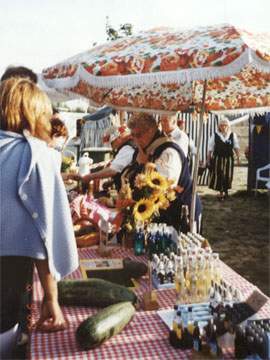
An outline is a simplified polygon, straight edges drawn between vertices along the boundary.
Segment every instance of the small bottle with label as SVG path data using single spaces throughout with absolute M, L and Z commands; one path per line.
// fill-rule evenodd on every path
M 182 346 L 182 337 L 183 335 L 182 326 L 181 311 L 177 311 L 175 314 L 173 321 L 172 331 L 170 331 L 169 340 L 171 345 L 176 348 L 181 348 Z
M 199 326 L 197 320 L 194 324 L 193 339 L 193 350 L 197 352 L 200 352 L 202 349 L 202 344 L 201 331 Z

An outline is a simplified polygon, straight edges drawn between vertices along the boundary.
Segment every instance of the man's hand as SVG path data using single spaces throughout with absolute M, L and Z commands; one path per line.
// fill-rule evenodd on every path
M 62 173 L 62 177 L 64 181 L 68 180 L 72 180 L 79 181 L 81 180 L 81 176 L 79 174 L 67 173 Z
M 138 151 L 139 149 L 136 160 L 139 164 L 146 164 L 148 161 L 148 156 L 140 146 L 138 146 Z

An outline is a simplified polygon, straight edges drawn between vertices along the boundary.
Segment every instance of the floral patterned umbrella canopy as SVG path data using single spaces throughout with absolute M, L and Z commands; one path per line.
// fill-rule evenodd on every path
M 124 109 L 147 109 L 155 111 L 168 111 L 173 112 L 187 109 L 191 104 L 200 106 L 202 95 L 203 83 L 199 80 L 207 80 L 207 91 L 205 101 L 205 110 L 214 110 L 253 111 L 255 107 L 269 112 L 270 106 L 270 34 L 263 34 L 255 35 L 228 25 L 219 25 L 179 31 L 166 28 L 156 29 L 118 40 L 99 46 L 64 61 L 43 71 L 43 78 L 48 86 L 60 89 L 66 89 L 87 97 L 98 105 L 107 104 Z
M 70 90 L 85 96 L 99 105 L 106 104 L 123 109 L 158 112 L 162 111 L 171 112 L 187 110 L 191 105 L 201 109 L 200 124 L 198 139 L 197 154 L 195 162 L 193 180 L 193 195 L 191 213 L 191 224 L 193 228 L 194 220 L 196 187 L 199 159 L 199 152 L 202 135 L 203 110 L 243 112 L 261 112 L 270 111 L 270 34 L 261 34 L 255 35 L 226 24 L 222 25 L 194 28 L 187 30 L 176 30 L 165 28 L 155 29 L 129 37 L 120 39 L 97 47 L 68 59 L 43 71 L 43 79 L 49 87 Z

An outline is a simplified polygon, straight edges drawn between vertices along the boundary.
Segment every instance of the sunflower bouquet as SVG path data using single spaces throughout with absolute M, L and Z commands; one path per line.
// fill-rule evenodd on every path
M 166 209 L 169 207 L 171 201 L 175 200 L 176 196 L 176 191 L 173 187 L 173 181 L 163 176 L 157 172 L 155 164 L 151 163 L 147 163 L 144 171 L 136 176 L 133 189 L 132 190 L 129 182 L 123 182 L 116 203 L 116 207 L 121 208 L 125 216 L 124 226 L 126 230 L 131 231 L 135 229 L 137 225 L 143 226 L 149 223 L 159 216 L 159 211 Z

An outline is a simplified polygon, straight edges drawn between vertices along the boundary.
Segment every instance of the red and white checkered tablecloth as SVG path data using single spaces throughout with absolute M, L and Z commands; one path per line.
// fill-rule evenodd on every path
M 61 359 L 65 360 L 72 359 L 133 360 L 142 359 L 146 360 L 165 359 L 175 359 L 180 360 L 192 358 L 192 352 L 189 350 L 184 351 L 179 349 L 175 349 L 169 344 L 168 335 L 168 329 L 162 321 L 155 311 L 137 311 L 133 319 L 121 333 L 107 341 L 102 346 L 92 350 L 86 351 L 81 350 L 76 343 L 75 332 L 80 323 L 89 316 L 97 312 L 99 309 L 83 307 L 61 307 L 70 324 L 68 329 L 54 333 L 44 333 L 33 331 L 31 335 L 31 339 L 29 353 L 29 358 L 34 360 L 43 359 L 41 360 Z M 256 288 L 250 283 L 226 265 L 222 263 L 222 270 L 224 279 L 230 284 L 239 289 L 246 298 Z M 160 308 L 171 308 L 175 302 L 175 290 L 158 290 L 158 299 Z M 34 304 L 32 314 L 32 322 L 36 322 L 38 315 L 38 311 L 42 297 L 42 290 L 36 273 L 34 281 Z M 136 260 L 146 262 L 146 256 L 135 257 L 132 250 L 119 248 L 115 248 L 112 253 L 112 257 L 119 258 L 129 257 Z M 91 248 L 79 249 L 80 258 L 101 258 L 96 250 Z M 267 303 L 258 311 L 258 316 L 262 318 L 266 317 L 270 317 L 270 298 Z M 140 300 L 142 295 L 147 289 L 147 284 L 145 279 L 141 279 L 139 287 L 135 290 Z M 79 268 L 68 277 L 71 278 L 81 278 L 82 276 Z M 228 350 L 224 355 L 224 359 L 233 359 L 233 354 Z

